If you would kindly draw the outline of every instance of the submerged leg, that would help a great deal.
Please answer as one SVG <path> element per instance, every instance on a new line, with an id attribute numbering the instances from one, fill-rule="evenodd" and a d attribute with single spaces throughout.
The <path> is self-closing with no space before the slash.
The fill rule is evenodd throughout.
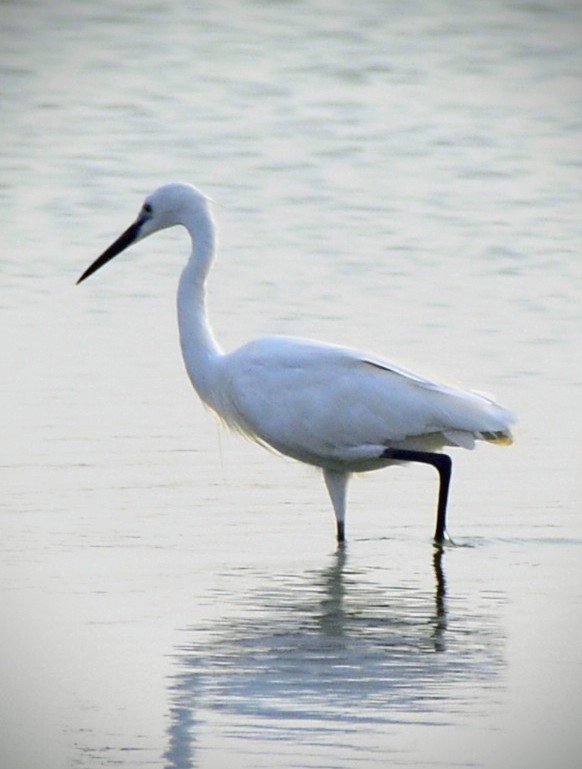
<path id="1" fill-rule="evenodd" d="M 448 455 L 436 453 L 401 449 L 387 449 L 382 456 L 388 458 L 401 461 L 417 462 L 431 465 L 437 469 L 440 481 L 437 508 L 437 519 L 434 538 L 435 544 L 442 544 L 445 536 L 447 503 L 452 469 L 452 461 Z"/>
<path id="2" fill-rule="evenodd" d="M 340 544 L 345 541 L 346 493 L 349 474 L 344 472 L 336 471 L 324 468 L 323 472 L 325 483 L 333 505 L 337 526 L 337 540 Z"/>

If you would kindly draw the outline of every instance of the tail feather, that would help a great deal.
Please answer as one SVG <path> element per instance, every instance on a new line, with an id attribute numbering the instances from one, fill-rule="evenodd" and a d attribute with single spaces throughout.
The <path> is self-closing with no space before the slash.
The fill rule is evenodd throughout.
<path id="1" fill-rule="evenodd" d="M 513 444 L 513 436 L 509 430 L 505 430 L 503 431 L 484 431 L 479 434 L 480 438 L 492 444 L 508 446 Z"/>

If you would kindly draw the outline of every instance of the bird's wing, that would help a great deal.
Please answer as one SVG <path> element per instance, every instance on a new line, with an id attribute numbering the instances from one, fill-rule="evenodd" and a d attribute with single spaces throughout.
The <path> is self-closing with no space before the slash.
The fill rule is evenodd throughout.
<path id="1" fill-rule="evenodd" d="M 394 445 L 415 437 L 431 434 L 493 432 L 507 428 L 507 413 L 491 401 L 481 396 L 442 385 L 376 358 L 345 348 L 286 337 L 275 337 L 257 340 L 224 357 L 223 386 L 223 411 L 227 422 L 263 442 L 294 456 L 328 456 L 361 447 Z M 466 445 L 460 437 L 450 442 Z"/>

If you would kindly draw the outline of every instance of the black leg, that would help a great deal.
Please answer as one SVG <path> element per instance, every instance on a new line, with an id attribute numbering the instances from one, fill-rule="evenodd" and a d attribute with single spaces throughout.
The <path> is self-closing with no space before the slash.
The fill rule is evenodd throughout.
<path id="1" fill-rule="evenodd" d="M 337 521 L 337 542 L 340 543 L 344 543 L 345 541 L 345 526 L 344 521 Z"/>
<path id="2" fill-rule="evenodd" d="M 431 465 L 437 469 L 440 481 L 437 508 L 437 519 L 434 540 L 436 544 L 442 544 L 445 538 L 446 520 L 446 511 L 452 468 L 452 461 L 448 455 L 435 453 L 401 449 L 387 449 L 382 456 L 388 458 L 400 461 L 417 462 Z"/>

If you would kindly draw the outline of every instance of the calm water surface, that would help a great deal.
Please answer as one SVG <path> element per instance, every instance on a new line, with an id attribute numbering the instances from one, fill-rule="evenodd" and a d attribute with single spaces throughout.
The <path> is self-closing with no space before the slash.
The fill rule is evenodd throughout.
<path id="1" fill-rule="evenodd" d="M 209 769 L 399 767 L 574 769 L 582 749 L 579 726 L 582 709 L 582 528 L 580 498 L 582 155 L 582 7 L 579 2 L 294 2 L 73 2 L 1 4 L 0 242 L 3 423 L 0 575 L 2 616 L 0 734 L 2 766 L 20 769 L 123 766 Z M 77 276 L 134 217 L 144 195 L 161 182 L 192 181 L 216 199 L 222 249 L 210 285 L 213 325 L 226 350 L 262 332 L 306 335 L 368 348 L 411 366 L 494 394 L 520 416 L 515 447 L 457 453 L 448 528 L 456 543 L 439 557 L 431 548 L 436 482 L 429 468 L 412 467 L 367 475 L 352 486 L 346 549 L 335 551 L 333 515 L 318 474 L 222 432 L 193 396 L 180 362 L 174 313 L 174 286 L 188 246 L 183 234 L 169 232 L 138 246 L 79 289 Z"/>

